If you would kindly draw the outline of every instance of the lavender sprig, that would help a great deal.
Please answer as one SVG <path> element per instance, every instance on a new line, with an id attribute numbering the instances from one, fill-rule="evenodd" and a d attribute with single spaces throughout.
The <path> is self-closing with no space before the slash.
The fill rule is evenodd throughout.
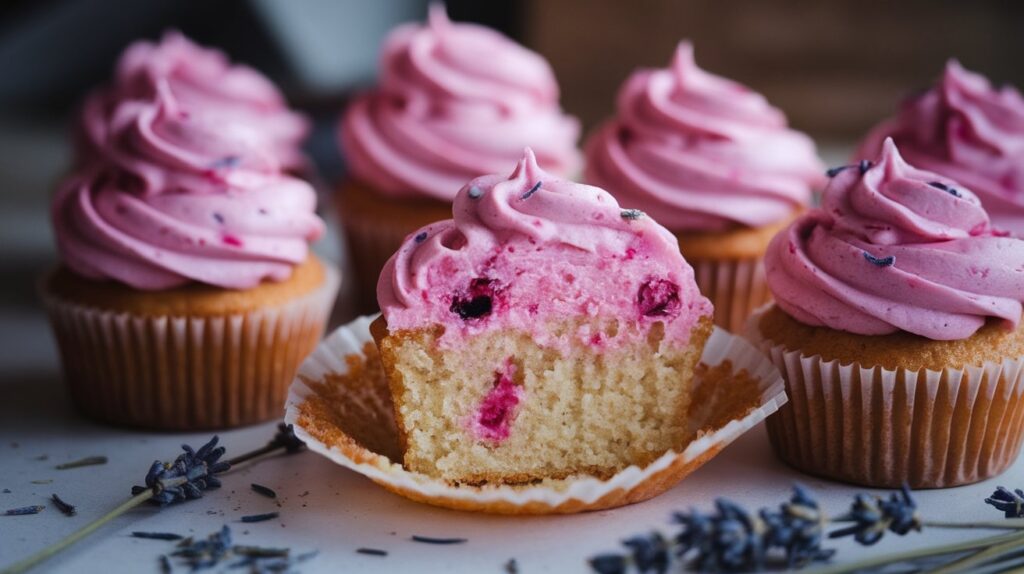
<path id="1" fill-rule="evenodd" d="M 851 526 L 832 532 L 828 537 L 837 538 L 852 535 L 859 544 L 872 545 L 882 538 L 887 530 L 903 536 L 912 530 L 921 531 L 922 524 L 917 512 L 917 506 L 911 495 L 909 487 L 905 484 L 899 493 L 892 493 L 887 500 L 876 496 L 858 495 L 849 512 L 833 519 L 833 522 L 854 522 Z"/>
<path id="2" fill-rule="evenodd" d="M 1017 489 L 1011 491 L 1005 487 L 999 486 L 995 492 L 989 497 L 985 499 L 985 503 L 990 505 L 1003 512 L 1006 518 L 1024 518 L 1024 491 Z"/>

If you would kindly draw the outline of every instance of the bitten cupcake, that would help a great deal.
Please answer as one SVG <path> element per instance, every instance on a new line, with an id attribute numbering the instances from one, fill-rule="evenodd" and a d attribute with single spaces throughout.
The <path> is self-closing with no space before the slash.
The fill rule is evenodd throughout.
<path id="1" fill-rule="evenodd" d="M 886 140 L 880 157 L 838 170 L 824 193 L 823 206 L 803 216 L 774 238 L 765 257 L 768 283 L 777 303 L 751 320 L 749 334 L 763 345 L 785 377 L 790 402 L 767 422 L 772 443 L 782 460 L 808 473 L 871 486 L 894 487 L 905 482 L 916 488 L 947 487 L 981 480 L 1003 472 L 1019 453 L 1024 421 L 1024 329 L 1020 326 L 1024 293 L 1024 241 L 995 233 L 977 196 L 955 180 L 905 164 L 892 140 Z"/>
<path id="2" fill-rule="evenodd" d="M 857 158 L 871 159 L 877 154 L 885 138 L 892 137 L 910 164 L 959 181 L 977 194 L 996 228 L 1008 230 L 1019 237 L 1024 237 L 1024 100 L 1018 90 L 1011 86 L 994 87 L 981 75 L 965 70 L 954 60 L 950 60 L 941 78 L 935 86 L 905 101 L 896 116 L 881 123 L 868 134 L 857 152 Z"/>
<path id="3" fill-rule="evenodd" d="M 337 271 L 308 252 L 308 243 L 321 235 L 324 225 L 315 214 L 316 196 L 309 184 L 281 172 L 279 142 L 237 112 L 224 113 L 193 94 L 156 64 L 151 71 L 137 75 L 139 85 L 128 91 L 111 90 L 103 99 L 104 114 L 95 115 L 94 99 L 84 109 L 91 147 L 53 197 L 52 218 L 62 265 L 43 280 L 42 290 L 60 350 L 65 377 L 76 405 L 87 415 L 107 422 L 150 428 L 187 430 L 249 424 L 280 416 L 287 389 L 298 364 L 319 340 L 340 281 Z M 119 69 L 125 70 L 145 49 L 130 48 Z"/>
<path id="4" fill-rule="evenodd" d="M 381 58 L 381 77 L 378 87 L 357 97 L 345 111 L 339 129 L 342 152 L 352 173 L 341 186 L 337 203 L 348 241 L 356 276 L 359 308 L 366 312 L 376 311 L 375 284 L 383 265 L 408 234 L 426 224 L 449 217 L 454 192 L 475 176 L 506 171 L 520 156 L 524 147 L 531 146 L 542 164 L 561 177 L 575 176 L 581 167 L 577 145 L 579 122 L 563 113 L 558 105 L 559 89 L 550 65 L 541 57 L 485 26 L 449 22 L 442 5 L 431 5 L 428 25 L 403 25 L 392 32 L 385 41 Z"/>
<path id="5" fill-rule="evenodd" d="M 676 234 L 683 254 L 693 267 L 701 290 L 715 305 L 715 323 L 727 329 L 739 330 L 751 311 L 769 300 L 761 260 L 770 239 L 808 205 L 815 187 L 824 182 L 824 168 L 817 156 L 813 142 L 803 134 L 788 128 L 784 113 L 770 105 L 764 97 L 737 83 L 710 74 L 695 66 L 692 45 L 681 42 L 668 69 L 641 69 L 628 78 L 618 94 L 618 115 L 599 128 L 587 141 L 585 181 L 608 190 L 622 205 L 643 210 Z"/>
<path id="6" fill-rule="evenodd" d="M 712 305 L 699 291 L 671 233 L 636 210 L 623 210 L 604 190 L 567 181 L 542 171 L 530 150 L 509 177 L 491 175 L 475 179 L 458 191 L 453 208 L 454 219 L 432 224 L 411 235 L 387 263 L 380 277 L 378 295 L 383 315 L 373 327 L 394 400 L 406 470 L 458 483 L 518 484 L 579 474 L 605 478 L 632 464 L 643 466 L 688 439 L 687 417 L 694 369 L 711 330 Z"/>

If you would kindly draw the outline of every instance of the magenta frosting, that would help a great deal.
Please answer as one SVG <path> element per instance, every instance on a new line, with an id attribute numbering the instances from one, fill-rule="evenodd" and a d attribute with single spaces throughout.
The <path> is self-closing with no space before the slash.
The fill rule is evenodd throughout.
<path id="1" fill-rule="evenodd" d="M 866 335 L 880 335 L 902 330 L 936 340 L 967 339 L 991 317 L 1003 319 L 1008 328 L 1015 328 L 1021 318 L 1024 295 L 1024 242 L 994 231 L 978 197 L 960 183 L 940 175 L 912 167 L 904 161 L 892 140 L 885 141 L 881 154 L 873 164 L 867 161 L 839 170 L 826 189 L 821 207 L 803 216 L 772 240 L 765 258 L 767 281 L 778 305 L 799 322 Z"/>
<path id="2" fill-rule="evenodd" d="M 112 279 L 142 290 L 166 289 L 194 281 L 227 288 L 250 288 L 265 280 L 284 280 L 290 276 L 295 265 L 307 259 L 308 243 L 323 234 L 323 223 L 315 214 L 316 198 L 313 189 L 304 181 L 285 175 L 257 125 L 250 125 L 237 116 L 226 116 L 204 108 L 203 99 L 192 99 L 189 106 L 179 100 L 169 78 L 154 78 L 156 92 L 150 97 L 120 99 L 104 118 L 97 147 L 81 159 L 79 167 L 60 185 L 52 204 L 52 216 L 62 262 L 81 276 L 99 280 Z"/>
<path id="3" fill-rule="evenodd" d="M 300 169 L 307 162 L 299 147 L 310 131 L 310 122 L 302 115 L 289 109 L 280 91 L 264 76 L 250 67 L 231 63 L 223 52 L 198 46 L 177 31 L 168 31 L 158 43 L 142 41 L 130 45 L 121 56 L 112 82 L 92 92 L 86 100 L 81 113 L 78 137 L 78 152 L 80 163 L 87 163 L 106 148 L 121 104 L 127 101 L 153 99 L 162 85 L 169 90 L 181 107 L 193 113 L 210 117 L 205 122 L 236 130 L 246 129 L 247 145 L 272 158 L 285 169 Z"/>
<path id="4" fill-rule="evenodd" d="M 549 64 L 541 57 L 485 26 L 449 22 L 442 5 L 431 5 L 428 25 L 402 25 L 390 34 L 382 47 L 380 84 L 376 89 L 358 96 L 347 109 L 340 124 L 340 140 L 353 175 L 389 197 L 426 197 L 449 202 L 464 183 L 477 176 L 504 171 L 519 158 L 524 147 L 531 146 L 542 163 L 553 172 L 566 177 L 577 174 L 581 161 L 576 145 L 579 134 L 579 122 L 560 111 L 558 86 Z"/>
<path id="5" fill-rule="evenodd" d="M 716 231 L 738 226 L 758 227 L 784 220 L 809 202 L 814 188 L 824 183 L 823 168 L 810 137 L 788 128 L 786 117 L 761 95 L 738 83 L 707 73 L 695 64 L 692 45 L 681 41 L 669 69 L 640 69 L 631 75 L 618 93 L 618 115 L 600 127 L 586 142 L 586 181 L 611 191 L 622 204 L 644 210 L 674 231 Z"/>
<path id="6" fill-rule="evenodd" d="M 542 170 L 529 149 L 510 176 L 484 175 L 463 186 L 454 199 L 454 219 L 435 223 L 409 236 L 396 254 L 386 263 L 378 284 L 378 300 L 391 331 L 444 326 L 442 345 L 491 329 L 506 328 L 530 333 L 538 343 L 564 350 L 575 341 L 602 347 L 645 335 L 654 323 L 663 323 L 666 339 L 685 343 L 698 319 L 711 314 L 712 306 L 696 287 L 692 269 L 679 253 L 674 236 L 640 211 L 621 209 L 613 197 L 599 188 L 563 180 Z M 614 341 L 588 328 L 564 335 L 551 332 L 549 323 L 579 316 L 619 321 L 619 329 Z"/>
<path id="7" fill-rule="evenodd" d="M 1024 100 L 1019 91 L 1008 85 L 996 90 L 984 76 L 965 70 L 955 59 L 947 63 L 943 76 L 934 87 L 906 101 L 896 116 L 881 123 L 868 134 L 857 152 L 857 157 L 872 157 L 878 153 L 884 139 L 893 137 L 907 161 L 914 165 L 959 181 L 976 193 L 989 213 L 996 227 L 1009 230 L 1019 236 L 1024 236 Z"/>

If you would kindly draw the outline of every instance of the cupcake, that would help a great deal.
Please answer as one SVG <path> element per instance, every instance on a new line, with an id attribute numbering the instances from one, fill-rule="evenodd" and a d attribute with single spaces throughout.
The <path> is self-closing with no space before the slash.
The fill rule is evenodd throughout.
<path id="1" fill-rule="evenodd" d="M 300 173 L 307 168 L 307 160 L 299 147 L 312 128 L 306 116 L 289 109 L 282 94 L 266 77 L 250 67 L 231 63 L 222 52 L 198 46 L 177 31 L 168 31 L 158 43 L 140 41 L 128 47 L 120 57 L 112 83 L 95 89 L 87 98 L 80 113 L 76 136 L 77 164 L 84 165 L 102 156 L 120 105 L 127 100 L 152 100 L 160 83 L 166 83 L 181 108 L 204 116 L 203 121 L 236 130 L 236 140 L 244 142 L 249 155 L 256 153 L 271 155 L 285 171 Z"/>
<path id="2" fill-rule="evenodd" d="M 715 324 L 737 332 L 752 310 L 769 300 L 761 261 L 771 237 L 808 206 L 815 187 L 824 181 L 824 168 L 809 137 L 788 128 L 785 116 L 760 95 L 737 83 L 710 74 L 696 67 L 691 44 L 681 42 L 669 69 L 642 69 L 630 76 L 618 94 L 618 114 L 591 134 L 585 146 L 586 163 L 585 180 L 611 192 L 623 206 L 642 209 L 675 234 L 685 259 L 693 266 L 700 289 L 715 305 Z"/>
<path id="3" fill-rule="evenodd" d="M 52 199 L 52 215 L 61 265 L 41 282 L 42 293 L 51 318 L 72 398 L 82 412 L 101 421 L 144 428 L 189 430 L 243 425 L 278 417 L 297 365 L 319 340 L 338 287 L 338 271 L 309 253 L 308 244 L 323 233 L 323 222 L 315 215 L 316 197 L 310 185 L 282 172 L 280 140 L 268 135 L 239 112 L 221 113 L 219 103 L 208 108 L 193 86 L 182 90 L 169 68 L 154 64 L 152 71 L 136 76 L 141 84 L 128 91 L 111 90 L 104 98 L 104 114 L 95 116 L 95 97 L 84 110 L 90 145 Z M 118 69 L 126 69 L 146 52 L 156 59 L 162 50 L 148 52 L 137 46 L 130 49 Z"/>
<path id="4" fill-rule="evenodd" d="M 881 123 L 868 134 L 857 150 L 857 158 L 870 159 L 877 155 L 884 139 L 892 137 L 909 163 L 960 182 L 975 192 L 990 216 L 994 227 L 1007 230 L 1019 237 L 1024 237 L 1024 100 L 1019 91 L 1008 85 L 995 90 L 986 78 L 963 68 L 954 59 L 947 64 L 943 75 L 936 86 L 905 101 L 896 116 Z"/>
<path id="5" fill-rule="evenodd" d="M 645 465 L 690 438 L 687 422 L 694 370 L 711 330 L 712 305 L 699 291 L 671 233 L 636 210 L 623 210 L 604 190 L 564 180 L 542 171 L 529 149 L 510 177 L 484 175 L 463 186 L 454 199 L 453 219 L 439 222 L 412 233 L 383 269 L 377 290 L 383 316 L 371 327 L 390 384 L 405 469 L 458 484 L 519 484 L 578 475 L 606 478 L 629 465 Z"/>
<path id="6" fill-rule="evenodd" d="M 824 194 L 822 207 L 802 216 L 772 240 L 765 258 L 768 283 L 776 303 L 751 319 L 749 335 L 766 349 L 785 377 L 790 402 L 767 422 L 771 441 L 780 458 L 798 469 L 815 475 L 877 487 L 896 487 L 905 482 L 915 488 L 947 487 L 986 479 L 1006 469 L 1019 452 L 1024 428 L 1024 327 L 1020 327 L 1024 294 L 1024 241 L 995 232 L 977 196 L 955 180 L 907 165 L 891 140 L 886 140 L 879 158 L 836 170 Z"/>
<path id="7" fill-rule="evenodd" d="M 532 147 L 542 164 L 561 177 L 576 176 L 579 170 L 578 122 L 562 112 L 558 105 L 559 89 L 551 68 L 543 58 L 488 28 L 449 21 L 442 5 L 433 4 L 427 25 L 403 25 L 392 32 L 383 44 L 380 85 L 354 99 L 343 115 L 339 130 L 342 152 L 352 173 L 340 188 L 337 202 L 356 273 L 358 305 L 363 312 L 376 311 L 375 284 L 385 262 L 409 233 L 431 222 L 450 217 L 454 193 L 472 177 L 505 171 L 518 160 L 524 147 Z"/>

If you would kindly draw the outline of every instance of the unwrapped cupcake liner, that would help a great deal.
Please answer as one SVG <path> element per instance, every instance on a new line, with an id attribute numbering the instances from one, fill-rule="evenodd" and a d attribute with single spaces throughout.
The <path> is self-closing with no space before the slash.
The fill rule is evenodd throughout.
<path id="1" fill-rule="evenodd" d="M 304 361 L 289 392 L 285 419 L 309 448 L 338 464 L 366 476 L 384 488 L 412 500 L 453 509 L 508 514 L 540 514 L 571 513 L 617 507 L 645 500 L 665 492 L 717 454 L 720 450 L 787 402 L 780 374 L 770 361 L 748 342 L 716 328 L 707 343 L 701 361 L 710 367 L 730 361 L 732 369 L 727 378 L 718 379 L 694 422 L 694 439 L 679 451 L 671 450 L 644 467 L 629 466 L 606 480 L 583 475 L 528 485 L 454 485 L 441 479 L 408 471 L 402 465 L 393 407 L 369 328 L 373 317 L 362 317 L 336 330 Z M 741 379 L 749 384 L 751 393 L 737 393 L 738 386 Z"/>
<path id="2" fill-rule="evenodd" d="M 693 267 L 697 284 L 701 291 L 714 305 L 714 324 L 734 333 L 742 332 L 747 320 L 752 313 L 772 298 L 766 282 L 762 258 L 720 260 L 710 259 L 687 259 L 688 263 Z"/>
<path id="3" fill-rule="evenodd" d="M 748 323 L 747 335 L 763 348 L 784 376 L 789 403 L 767 422 L 770 440 L 780 459 L 808 474 L 874 487 L 897 487 L 906 482 L 911 488 L 941 488 L 972 483 L 1000 474 L 1014 461 L 1020 451 L 1024 428 L 1024 357 L 959 368 L 908 370 L 826 361 L 820 355 L 809 356 L 773 343 L 758 331 L 760 311 Z"/>
<path id="4" fill-rule="evenodd" d="M 64 373 L 74 403 L 86 415 L 108 423 L 160 430 L 191 430 L 233 427 L 265 421 L 280 416 L 288 386 L 302 360 L 319 342 L 341 281 L 339 272 L 325 263 L 325 281 L 315 291 L 275 307 L 236 314 L 203 317 L 167 316 L 141 316 L 99 309 L 66 301 L 44 290 L 43 297 L 59 347 Z"/>
<path id="5" fill-rule="evenodd" d="M 386 262 L 399 248 L 407 235 L 413 231 L 393 222 L 363 217 L 353 217 L 348 214 L 340 201 L 339 212 L 349 249 L 354 281 L 354 295 L 357 309 L 363 312 L 369 312 L 378 310 L 376 294 L 377 281 Z"/>

